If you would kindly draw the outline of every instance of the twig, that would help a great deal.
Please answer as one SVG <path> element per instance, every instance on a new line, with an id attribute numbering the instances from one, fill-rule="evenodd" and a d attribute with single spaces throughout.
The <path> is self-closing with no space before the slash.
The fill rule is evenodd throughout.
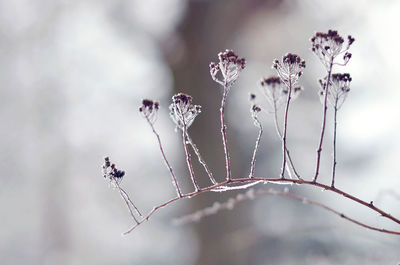
<path id="1" fill-rule="evenodd" d="M 317 160 L 315 176 L 314 177 L 313 182 L 316 182 L 319 174 L 320 162 L 322 147 L 325 132 L 326 124 L 327 108 L 328 108 L 327 104 L 328 92 L 328 86 L 330 82 L 332 71 L 333 63 L 333 59 L 332 57 L 330 63 L 329 67 L 327 81 L 325 86 L 325 90 L 326 92 L 324 96 L 323 113 L 323 117 L 321 129 L 321 134 L 320 139 L 319 146 L 317 150 Z"/>
<path id="2" fill-rule="evenodd" d="M 282 154 L 283 158 L 282 159 L 281 178 L 283 179 L 285 178 L 284 174 L 286 166 L 286 153 L 287 149 L 286 145 L 287 129 L 287 123 L 289 107 L 290 102 L 291 98 L 292 88 L 292 80 L 293 79 L 289 78 L 288 90 L 288 94 L 285 111 L 284 120 L 284 127 L 282 141 Z M 291 74 L 292 73 L 289 73 L 289 77 Z"/>
<path id="3" fill-rule="evenodd" d="M 223 186 L 230 184 L 244 183 L 253 182 L 273 183 L 284 184 L 291 184 L 308 185 L 321 188 L 325 190 L 328 190 L 337 194 L 345 197 L 378 213 L 382 216 L 400 225 L 400 219 L 396 218 L 390 214 L 381 209 L 377 207 L 371 202 L 367 202 L 362 200 L 339 189 L 320 183 L 316 182 L 297 179 L 293 179 L 269 178 L 237 178 L 239 179 L 234 179 L 216 184 L 202 189 L 202 190 L 186 194 L 181 197 L 182 198 L 191 198 L 203 193 L 211 191 Z M 153 214 L 162 208 L 180 199 L 179 196 L 163 203 L 156 207 L 152 210 L 143 218 L 139 222 L 124 233 L 124 235 L 128 234 L 133 231 L 136 227 L 140 225 L 144 222 L 149 220 Z"/>
<path id="4" fill-rule="evenodd" d="M 224 150 L 225 155 L 226 173 L 226 181 L 230 182 L 231 178 L 230 159 L 229 148 L 228 148 L 226 132 L 226 127 L 224 117 L 225 104 L 228 92 L 229 92 L 229 88 L 227 82 L 228 81 L 225 81 L 223 95 L 221 103 L 220 112 L 221 129 L 222 139 Z"/>
<path id="5" fill-rule="evenodd" d="M 255 125 L 259 128 L 259 131 L 257 139 L 255 145 L 251 162 L 251 166 L 250 173 L 249 177 L 252 178 L 254 177 L 255 166 L 256 160 L 256 156 L 259 146 L 263 131 L 263 128 L 256 115 L 257 114 L 253 114 L 253 117 Z"/>
<path id="6" fill-rule="evenodd" d="M 190 175 L 192 181 L 196 191 L 199 191 L 200 189 L 200 188 L 197 182 L 193 168 L 191 161 L 191 155 L 188 149 L 187 142 L 188 144 L 187 137 L 187 129 L 186 124 L 184 119 L 182 119 L 183 124 L 182 133 L 183 143 L 185 152 L 186 160 Z"/>
<path id="7" fill-rule="evenodd" d="M 156 131 L 153 124 L 152 123 L 149 119 L 147 115 L 143 116 L 145 117 L 152 130 L 158 141 L 159 148 L 165 163 L 170 172 L 170 174 L 173 180 L 173 182 L 175 185 L 176 191 L 179 198 L 180 198 L 183 196 L 180 189 L 176 178 L 172 168 L 169 163 L 164 152 L 159 134 Z"/>
<path id="8" fill-rule="evenodd" d="M 331 187 L 334 187 L 335 182 L 336 164 L 337 166 L 336 153 L 336 143 L 337 125 L 337 121 L 338 103 L 338 99 L 336 98 L 334 109 L 334 128 L 333 151 L 333 161 L 332 176 L 332 180 Z"/>
<path id="9" fill-rule="evenodd" d="M 221 210 L 226 209 L 232 210 L 235 205 L 245 200 L 254 199 L 255 196 L 266 195 L 277 195 L 290 198 L 298 201 L 320 207 L 341 217 L 355 224 L 363 227 L 368 229 L 389 234 L 400 235 L 400 232 L 389 230 L 379 228 L 365 224 L 347 216 L 332 208 L 316 201 L 311 200 L 301 196 L 290 193 L 286 191 L 280 191 L 273 189 L 264 189 L 254 190 L 250 189 L 248 192 L 239 194 L 234 198 L 229 198 L 226 202 L 222 203 L 218 203 L 216 202 L 210 207 L 205 208 L 194 213 L 173 220 L 173 224 L 180 225 L 198 221 L 204 217 L 209 216 L 215 214 Z"/>
<path id="10" fill-rule="evenodd" d="M 274 122 L 276 131 L 279 138 L 282 142 L 282 134 L 279 127 L 277 116 L 277 109 L 276 102 L 274 102 Z M 286 152 L 288 160 L 289 160 L 290 166 L 293 171 L 293 172 L 298 179 L 302 179 L 300 176 L 300 175 L 295 168 L 295 167 L 289 152 L 287 148 L 286 147 Z M 288 173 L 290 178 L 291 178 L 291 174 L 288 164 L 286 168 L 286 169 Z"/>
<path id="11" fill-rule="evenodd" d="M 198 158 L 198 160 L 200 163 L 204 168 L 207 174 L 210 179 L 210 180 L 213 184 L 217 184 L 217 182 L 213 176 L 212 172 L 211 171 L 203 159 L 198 148 L 197 147 L 194 143 L 189 134 L 188 132 L 187 134 L 187 140 L 188 142 L 191 146 L 195 153 Z"/>
<path id="12" fill-rule="evenodd" d="M 130 197 L 127 193 L 119 184 L 115 179 L 115 184 L 119 190 L 121 192 L 122 192 L 128 201 L 133 207 L 138 215 L 142 217 L 143 217 L 142 213 L 139 210 L 135 205 L 130 198 Z"/>

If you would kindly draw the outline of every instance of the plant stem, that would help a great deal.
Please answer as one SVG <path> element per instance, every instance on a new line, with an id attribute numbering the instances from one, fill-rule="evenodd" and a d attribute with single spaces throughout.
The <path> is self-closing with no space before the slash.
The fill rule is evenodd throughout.
<path id="1" fill-rule="evenodd" d="M 196 155 L 197 156 L 200 163 L 204 168 L 211 181 L 213 184 L 217 184 L 217 182 L 213 176 L 212 172 L 211 171 L 204 160 L 203 159 L 200 153 L 198 148 L 197 147 L 194 143 L 189 134 L 187 132 L 187 139 L 189 143 L 194 151 Z"/>
<path id="2" fill-rule="evenodd" d="M 263 131 L 263 130 L 262 126 L 257 117 L 253 116 L 254 121 L 259 129 L 258 137 L 257 138 L 253 153 L 252 159 L 251 161 L 250 178 L 253 178 L 254 176 L 255 164 L 256 160 L 256 156 L 259 146 L 261 138 Z"/>
<path id="3" fill-rule="evenodd" d="M 283 158 L 281 172 L 281 178 L 283 179 L 285 178 L 284 173 L 285 173 L 286 161 L 286 153 L 287 149 L 286 145 L 287 129 L 287 123 L 289 106 L 291 98 L 292 82 L 290 75 L 290 72 L 289 74 L 288 94 L 288 95 L 286 104 L 284 122 L 284 127 L 282 141 L 282 154 Z"/>
<path id="4" fill-rule="evenodd" d="M 224 150 L 225 155 L 226 173 L 226 180 L 227 182 L 231 181 L 231 176 L 230 159 L 229 148 L 228 148 L 226 132 L 226 127 L 224 117 L 225 104 L 228 92 L 229 92 L 229 88 L 227 83 L 225 80 L 224 86 L 224 90 L 222 99 L 221 104 L 220 111 L 221 129 L 222 139 Z"/>
<path id="5" fill-rule="evenodd" d="M 334 187 L 335 181 L 336 166 L 337 162 L 336 157 L 336 143 L 337 125 L 337 113 L 338 109 L 337 107 L 338 103 L 338 99 L 336 99 L 334 109 L 334 131 L 333 148 L 333 163 L 332 176 L 332 180 L 331 187 Z"/>
<path id="6" fill-rule="evenodd" d="M 156 131 L 153 124 L 151 122 L 147 116 L 145 116 L 146 119 L 150 126 L 158 141 L 159 148 L 162 155 L 164 161 L 166 165 L 170 172 L 170 174 L 173 180 L 173 182 L 175 186 L 177 194 L 179 198 L 182 198 L 183 196 L 180 189 L 176 178 L 172 168 L 169 163 L 164 152 L 159 134 Z"/>
<path id="7" fill-rule="evenodd" d="M 182 135 L 184 148 L 186 159 L 187 164 L 192 182 L 194 186 L 196 191 L 199 191 L 200 189 L 200 188 L 195 177 L 195 175 L 191 161 L 191 155 L 188 149 L 187 142 L 188 142 L 187 137 L 187 129 L 184 119 L 183 122 Z"/>
<path id="8" fill-rule="evenodd" d="M 275 128 L 279 138 L 281 141 L 282 143 L 282 135 L 281 131 L 279 127 L 277 115 L 277 109 L 275 101 L 274 103 L 274 120 Z M 296 170 L 293 162 L 289 152 L 287 148 L 286 147 L 286 152 L 288 160 L 289 160 L 290 166 L 293 171 L 293 172 L 298 179 L 302 179 Z M 291 175 L 291 173 L 288 165 L 287 164 L 286 169 L 289 175 Z"/>
<path id="9" fill-rule="evenodd" d="M 323 108 L 323 119 L 321 129 L 321 133 L 319 146 L 317 150 L 317 160 L 315 176 L 314 177 L 313 182 L 316 182 L 319 174 L 320 164 L 320 162 L 322 147 L 325 131 L 326 126 L 327 106 L 328 90 L 331 77 L 333 62 L 333 58 L 332 58 L 329 65 L 327 83 L 326 81 L 325 90 L 325 94 Z"/>

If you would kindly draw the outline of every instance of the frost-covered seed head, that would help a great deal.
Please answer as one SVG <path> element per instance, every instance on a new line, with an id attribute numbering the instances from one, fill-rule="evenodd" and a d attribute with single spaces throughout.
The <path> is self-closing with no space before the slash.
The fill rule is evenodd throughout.
<path id="1" fill-rule="evenodd" d="M 331 77 L 330 83 L 328 87 L 328 101 L 331 106 L 338 109 L 341 107 L 347 97 L 348 93 L 350 90 L 350 83 L 352 79 L 349 73 L 333 73 Z M 325 78 L 320 80 L 321 90 L 320 89 L 321 102 L 323 102 L 325 93 L 327 78 L 326 76 Z"/>
<path id="2" fill-rule="evenodd" d="M 299 78 L 302 74 L 302 70 L 306 67 L 305 61 L 298 56 L 298 55 L 290 53 L 287 53 L 282 59 L 281 61 L 275 59 L 272 66 L 277 72 L 281 80 L 284 83 L 288 86 L 290 82 L 292 86 L 295 85 Z"/>
<path id="3" fill-rule="evenodd" d="M 188 95 L 183 93 L 179 93 L 172 97 L 172 103 L 169 108 L 170 110 L 170 116 L 178 128 L 182 130 L 186 127 L 186 129 L 190 127 L 197 115 L 201 113 L 201 105 L 192 105 L 192 97 Z"/>
<path id="4" fill-rule="evenodd" d="M 221 52 L 218 54 L 219 62 L 214 64 L 214 62 L 210 63 L 210 73 L 213 80 L 221 85 L 229 87 L 233 85 L 237 79 L 241 71 L 245 68 L 246 62 L 245 58 L 241 58 L 237 55 L 231 50 L 226 50 L 225 52 Z M 217 75 L 220 71 L 223 79 L 222 80 L 218 79 Z"/>

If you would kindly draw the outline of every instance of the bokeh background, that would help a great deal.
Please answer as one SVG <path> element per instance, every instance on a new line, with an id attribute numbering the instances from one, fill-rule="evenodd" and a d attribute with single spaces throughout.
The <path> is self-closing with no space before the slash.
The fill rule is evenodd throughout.
<path id="1" fill-rule="evenodd" d="M 174 93 L 184 92 L 192 95 L 196 104 L 203 105 L 203 112 L 190 129 L 191 134 L 219 181 L 224 177 L 223 149 L 220 140 L 218 114 L 221 90 L 209 77 L 208 63 L 217 60 L 217 53 L 230 47 L 249 62 L 229 97 L 227 105 L 228 135 L 235 176 L 246 176 L 257 132 L 250 118 L 248 92 L 260 93 L 258 82 L 261 77 L 272 74 L 271 61 L 289 52 L 297 53 L 307 61 L 307 67 L 300 82 L 306 90 L 292 106 L 289 119 L 288 144 L 299 171 L 306 176 L 312 176 L 320 129 L 321 107 L 317 93 L 318 79 L 324 76 L 322 65 L 311 52 L 309 38 L 317 31 L 336 29 L 343 35 L 351 34 L 357 39 L 352 48 L 353 58 L 345 69 L 334 70 L 350 72 L 353 78 L 351 93 L 339 114 L 337 186 L 400 216 L 399 198 L 395 192 L 400 192 L 399 158 L 400 154 L 399 55 L 400 38 L 398 33 L 400 2 L 393 0 L 324 1 L 320 0 L 291 1 L 269 0 L 146 0 L 84 1 L 62 0 L 1 0 L 0 8 L 0 264 L 62 265 L 117 264 L 320 264 L 398 264 L 400 260 L 400 238 L 363 229 L 320 209 L 281 197 L 267 196 L 241 203 L 231 211 L 225 211 L 192 224 L 177 227 L 171 224 L 172 219 L 234 196 L 235 192 L 220 194 L 204 194 L 193 199 L 181 201 L 159 212 L 148 222 L 126 237 L 120 235 L 133 224 L 122 200 L 102 177 L 100 167 L 106 154 L 128 173 L 122 183 L 142 211 L 146 212 L 159 203 L 174 196 L 174 190 L 150 129 L 137 111 L 142 98 L 159 99 L 162 106 L 157 124 L 168 156 L 186 192 L 191 191 L 180 138 L 168 116 L 169 100 Z M 388 222 L 375 214 L 331 193 L 308 187 L 287 187 L 293 192 L 318 200 L 372 225 L 399 230 L 399 226 Z M 261 176 L 278 176 L 280 167 L 281 147 L 273 127 L 272 116 L 265 113 L 261 118 L 265 128 L 255 174 Z M 321 180 L 328 183 L 331 164 L 332 119 L 330 117 L 323 159 Z M 195 163 L 202 185 L 208 184 L 205 175 Z M 285 187 L 268 184 L 278 190 Z"/>

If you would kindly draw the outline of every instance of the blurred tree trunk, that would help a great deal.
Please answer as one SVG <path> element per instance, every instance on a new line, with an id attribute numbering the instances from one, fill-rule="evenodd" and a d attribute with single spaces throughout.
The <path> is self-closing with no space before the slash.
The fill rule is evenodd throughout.
<path id="1" fill-rule="evenodd" d="M 262 6 L 275 6 L 276 1 L 261 1 L 257 0 L 245 1 L 233 0 L 229 1 L 190 1 L 185 18 L 177 29 L 182 45 L 173 45 L 166 43 L 166 47 L 172 46 L 176 49 L 165 50 L 165 55 L 169 62 L 174 75 L 175 87 L 175 93 L 183 92 L 193 96 L 195 104 L 202 105 L 203 111 L 191 128 L 190 133 L 195 143 L 199 147 L 203 157 L 213 172 L 217 181 L 223 181 L 225 177 L 225 163 L 222 143 L 221 139 L 219 110 L 222 93 L 222 88 L 211 79 L 209 72 L 209 64 L 218 60 L 217 56 L 218 52 L 235 48 L 232 39 L 235 34 L 245 22 L 247 17 Z M 246 219 L 247 214 L 236 212 L 235 218 L 226 223 L 227 218 L 223 218 L 224 213 L 204 219 L 196 225 L 199 242 L 199 253 L 197 264 L 242 264 L 244 260 L 240 261 L 230 249 L 229 234 L 237 225 L 240 220 Z M 228 140 L 231 156 L 232 173 L 234 177 L 249 173 L 240 171 L 240 161 L 247 158 L 238 149 L 238 137 L 229 126 L 229 121 L 232 117 L 227 110 L 226 117 L 228 128 Z M 229 194 L 209 194 L 192 199 L 192 212 L 210 205 L 216 200 L 222 201 L 233 195 Z M 204 186 L 210 183 L 196 159 L 193 159 L 200 185 Z M 227 104 L 228 111 L 232 102 L 228 99 Z M 239 56 L 244 56 L 240 51 L 236 51 Z"/>

